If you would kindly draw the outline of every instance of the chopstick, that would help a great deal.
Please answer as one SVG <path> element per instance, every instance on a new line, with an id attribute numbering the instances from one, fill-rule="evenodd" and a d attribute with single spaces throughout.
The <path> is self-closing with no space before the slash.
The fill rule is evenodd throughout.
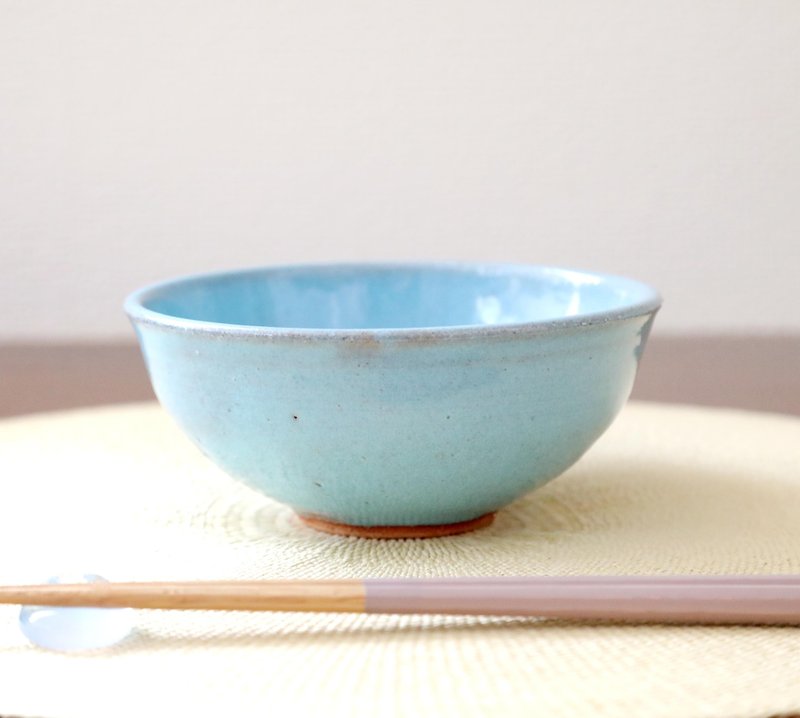
<path id="1" fill-rule="evenodd" d="M 150 582 L 51 584 L 0 587 L 0 604 L 10 604 L 188 610 L 327 612 L 527 616 L 546 618 L 648 622 L 782 624 L 800 624 L 800 576 L 788 575 L 742 576 L 610 576 L 417 578 L 346 580 Z"/>

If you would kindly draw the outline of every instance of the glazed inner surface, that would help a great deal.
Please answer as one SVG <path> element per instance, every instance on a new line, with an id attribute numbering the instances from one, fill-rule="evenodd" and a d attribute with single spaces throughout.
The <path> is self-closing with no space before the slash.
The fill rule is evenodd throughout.
<path id="1" fill-rule="evenodd" d="M 550 321 L 562 318 L 622 310 L 653 299 L 647 287 L 635 282 L 570 271 L 532 268 L 520 271 L 444 268 L 319 267 L 262 270 L 191 278 L 163 285 L 148 293 L 141 302 L 145 308 L 172 317 L 225 324 L 304 329 L 355 329 L 410 328 L 495 325 Z"/>

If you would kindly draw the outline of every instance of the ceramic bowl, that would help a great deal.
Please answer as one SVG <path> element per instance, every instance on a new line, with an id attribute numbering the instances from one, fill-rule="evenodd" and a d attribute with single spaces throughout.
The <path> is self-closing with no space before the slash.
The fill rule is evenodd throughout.
<path id="1" fill-rule="evenodd" d="M 204 454 L 232 476 L 290 507 L 309 524 L 330 532 L 379 537 L 438 536 L 466 531 L 489 523 L 497 510 L 559 475 L 579 459 L 612 422 L 630 394 L 649 330 L 661 302 L 658 293 L 644 283 L 621 277 L 549 267 L 482 265 L 354 265 L 268 267 L 179 278 L 138 290 L 126 300 L 157 398 Z"/>

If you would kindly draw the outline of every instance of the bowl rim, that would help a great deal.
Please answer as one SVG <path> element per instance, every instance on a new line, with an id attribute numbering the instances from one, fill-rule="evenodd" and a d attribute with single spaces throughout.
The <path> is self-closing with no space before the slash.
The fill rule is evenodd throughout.
<path id="1" fill-rule="evenodd" d="M 663 299 L 658 290 L 645 282 L 620 275 L 560 266 L 519 263 L 452 262 L 311 262 L 264 265 L 179 275 L 143 286 L 126 295 L 123 309 L 134 326 L 141 324 L 207 335 L 251 337 L 356 340 L 366 337 L 392 339 L 443 339 L 474 336 L 526 335 L 596 326 L 654 314 L 660 309 Z M 186 318 L 155 311 L 146 307 L 144 303 L 157 294 L 181 284 L 267 272 L 302 271 L 314 270 L 332 272 L 359 271 L 438 270 L 504 275 L 535 274 L 541 276 L 559 276 L 574 279 L 582 277 L 596 283 L 609 283 L 635 290 L 639 300 L 609 310 L 582 313 L 546 320 L 497 324 L 438 325 L 403 328 L 313 328 L 236 324 Z"/>

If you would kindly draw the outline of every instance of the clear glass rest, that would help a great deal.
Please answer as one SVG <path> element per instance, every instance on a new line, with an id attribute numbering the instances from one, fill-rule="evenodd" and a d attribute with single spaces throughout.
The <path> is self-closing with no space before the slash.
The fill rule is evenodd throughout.
<path id="1" fill-rule="evenodd" d="M 19 624 L 23 633 L 33 644 L 46 649 L 63 652 L 86 651 L 110 647 L 120 642 L 130 634 L 134 626 L 135 613 L 132 609 L 119 608 L 66 607 L 44 606 L 23 606 L 19 615 Z M 59 584 L 93 582 L 106 582 L 103 577 L 92 574 L 53 576 L 46 583 Z"/>

